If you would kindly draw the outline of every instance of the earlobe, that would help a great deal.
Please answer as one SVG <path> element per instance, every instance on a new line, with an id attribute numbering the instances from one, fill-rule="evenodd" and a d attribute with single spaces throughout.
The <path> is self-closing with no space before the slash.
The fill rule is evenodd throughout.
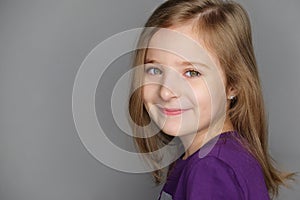
<path id="1" fill-rule="evenodd" d="M 234 87 L 230 86 L 228 89 L 227 94 L 227 99 L 230 100 L 236 99 L 236 97 L 238 93 L 237 89 Z"/>
<path id="2" fill-rule="evenodd" d="M 232 95 L 228 96 L 229 101 L 230 100 L 232 100 L 236 97 L 233 95 Z"/>

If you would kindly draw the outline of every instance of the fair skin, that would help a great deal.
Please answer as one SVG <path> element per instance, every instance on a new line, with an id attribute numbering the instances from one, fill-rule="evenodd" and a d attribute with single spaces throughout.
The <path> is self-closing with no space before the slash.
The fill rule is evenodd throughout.
<path id="1" fill-rule="evenodd" d="M 168 28 L 171 31 L 165 30 L 160 30 L 156 32 L 150 41 L 146 57 L 146 63 L 144 69 L 144 74 L 143 97 L 144 104 L 151 118 L 158 126 L 165 133 L 172 136 L 178 136 L 181 140 L 185 148 L 186 152 L 183 159 L 185 159 L 196 151 L 208 141 L 212 138 L 226 131 L 233 130 L 233 126 L 227 114 L 229 103 L 228 97 L 236 93 L 234 89 L 230 87 L 226 87 L 226 79 L 223 70 L 219 65 L 216 58 L 212 57 L 208 50 L 203 47 L 200 40 L 192 31 L 192 24 L 187 24 L 183 26 Z"/>

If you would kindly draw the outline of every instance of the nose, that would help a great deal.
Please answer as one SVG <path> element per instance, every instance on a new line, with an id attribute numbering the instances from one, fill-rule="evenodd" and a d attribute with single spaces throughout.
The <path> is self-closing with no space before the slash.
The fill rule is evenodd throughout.
<path id="1" fill-rule="evenodd" d="M 180 86 L 182 81 L 178 72 L 177 71 L 170 68 L 169 68 L 165 70 L 165 73 L 161 83 L 160 90 L 160 97 L 165 101 L 170 101 L 170 100 L 178 98 L 180 95 Z"/>
<path id="2" fill-rule="evenodd" d="M 160 97 L 165 101 L 169 101 L 173 99 L 175 99 L 179 97 L 178 93 L 176 92 L 170 87 L 166 85 L 161 85 L 160 90 Z"/>

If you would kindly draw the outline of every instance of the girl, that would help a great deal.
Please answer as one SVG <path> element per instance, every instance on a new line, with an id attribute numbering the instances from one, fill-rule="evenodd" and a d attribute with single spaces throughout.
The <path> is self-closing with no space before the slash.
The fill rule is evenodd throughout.
<path id="1" fill-rule="evenodd" d="M 179 138 L 185 152 L 176 161 L 169 165 L 165 184 L 158 199 L 190 200 L 203 199 L 235 199 L 264 200 L 277 195 L 279 186 L 293 177 L 294 173 L 283 173 L 276 169 L 268 152 L 268 132 L 261 88 L 253 49 L 250 22 L 244 9 L 238 4 L 234 2 L 221 0 L 169 0 L 157 8 L 147 22 L 139 40 L 139 46 L 147 46 L 136 50 L 134 62 L 135 70 L 133 78 L 132 91 L 129 103 L 129 108 L 135 140 L 138 149 L 152 165 L 157 167 L 153 173 L 156 183 L 162 183 L 164 179 L 164 170 L 159 167 L 165 157 L 160 154 L 154 153 L 166 146 L 172 144 L 174 138 Z M 161 130 L 155 135 L 151 121 Z"/>

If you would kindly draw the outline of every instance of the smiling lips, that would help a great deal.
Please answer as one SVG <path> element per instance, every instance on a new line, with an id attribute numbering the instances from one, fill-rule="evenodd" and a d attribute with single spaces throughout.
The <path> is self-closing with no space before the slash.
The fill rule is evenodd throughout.
<path id="1" fill-rule="evenodd" d="M 166 115 L 173 116 L 175 115 L 179 115 L 188 110 L 190 109 L 174 109 L 160 108 L 161 112 L 162 112 Z"/>

